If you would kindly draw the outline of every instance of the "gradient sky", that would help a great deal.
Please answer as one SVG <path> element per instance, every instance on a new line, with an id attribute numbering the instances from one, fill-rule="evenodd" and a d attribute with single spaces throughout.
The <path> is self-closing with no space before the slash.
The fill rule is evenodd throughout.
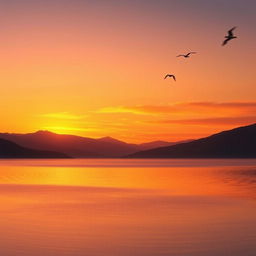
<path id="1" fill-rule="evenodd" d="M 1 119 L 0 132 L 19 132 L 24 133 L 42 130 L 93 137 L 110 136 L 130 142 L 141 142 L 160 139 L 172 141 L 205 136 L 218 131 L 256 122 L 256 80 L 255 75 L 256 15 L 256 2 L 252 0 L 132 0 L 41 0 L 0 0 L 0 28 L 1 34 L 0 45 Z M 227 30 L 234 26 L 238 26 L 236 33 L 240 37 L 222 48 L 221 44 Z M 189 51 L 198 51 L 190 59 L 176 58 L 176 55 Z M 177 82 L 162 79 L 167 72 L 176 74 Z"/>

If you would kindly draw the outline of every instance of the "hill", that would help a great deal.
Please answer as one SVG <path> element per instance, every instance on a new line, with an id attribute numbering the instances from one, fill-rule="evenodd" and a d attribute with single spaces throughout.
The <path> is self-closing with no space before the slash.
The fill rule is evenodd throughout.
<path id="1" fill-rule="evenodd" d="M 125 155 L 132 154 L 141 150 L 150 149 L 165 145 L 172 145 L 174 142 L 155 142 L 139 144 L 130 144 L 110 137 L 106 137 L 98 139 L 89 138 L 72 135 L 63 135 L 54 133 L 47 131 L 37 131 L 39 132 L 25 134 L 5 133 L 0 133 L 0 138 L 6 139 L 24 147 L 27 147 L 39 150 L 52 150 L 57 152 L 61 152 L 75 158 L 89 158 L 112 157 L 121 157 Z"/>
<path id="2" fill-rule="evenodd" d="M 143 151 L 127 156 L 133 158 L 256 158 L 256 124 L 252 124 L 252 125 L 241 127 L 226 131 L 221 132 L 208 137 L 181 144 Z"/>
<path id="3" fill-rule="evenodd" d="M 28 148 L 22 147 L 14 143 L 4 139 L 0 139 L 0 158 L 69 158 L 68 156 L 62 153 L 55 152 L 51 151 L 45 151 L 35 150 Z"/>

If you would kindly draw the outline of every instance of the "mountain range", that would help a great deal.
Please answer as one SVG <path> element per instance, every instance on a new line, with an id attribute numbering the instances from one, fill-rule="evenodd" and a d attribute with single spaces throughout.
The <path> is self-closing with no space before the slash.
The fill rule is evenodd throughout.
<path id="1" fill-rule="evenodd" d="M 158 148 L 135 153 L 128 156 L 128 157 L 133 158 L 256 158 L 256 124 L 245 126 L 226 131 L 221 132 L 208 137 L 192 141 L 187 143 L 183 143 L 171 146 L 163 147 Z"/>
<path id="2" fill-rule="evenodd" d="M 177 144 L 178 142 L 174 142 L 156 141 L 147 143 L 137 144 L 131 144 L 118 140 L 114 139 L 110 137 L 104 137 L 99 139 L 95 139 L 83 137 L 72 135 L 63 135 L 54 133 L 47 131 L 38 131 L 34 133 L 23 134 L 7 133 L 0 133 L 0 138 L 5 139 L 18 144 L 23 147 L 34 148 L 32 149 L 60 152 L 64 153 L 64 154 L 74 158 L 89 158 L 112 157 L 120 157 L 144 150 Z"/>
<path id="3" fill-rule="evenodd" d="M 108 158 L 112 157 L 139 158 L 256 158 L 256 124 L 236 128 L 231 130 L 225 131 L 203 138 L 191 141 L 170 142 L 160 141 L 138 144 L 131 144 L 108 137 L 104 137 L 99 139 L 95 139 L 71 135 L 62 135 L 46 131 L 40 131 L 33 133 L 24 134 L 0 133 L 0 158 L 65 158 L 69 157 L 76 158 Z"/>
<path id="4" fill-rule="evenodd" d="M 36 150 L 28 148 L 27 148 L 17 145 L 17 144 L 4 139 L 0 139 L 0 158 L 69 158 L 68 156 L 62 153 L 61 153 L 50 151 Z"/>

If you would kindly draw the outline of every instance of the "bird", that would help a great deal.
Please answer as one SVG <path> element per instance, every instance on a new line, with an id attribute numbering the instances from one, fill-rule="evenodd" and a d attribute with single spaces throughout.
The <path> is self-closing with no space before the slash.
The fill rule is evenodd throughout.
<path id="1" fill-rule="evenodd" d="M 171 74 L 167 74 L 164 79 L 168 78 L 169 77 L 174 79 L 175 82 L 176 80 L 176 79 L 175 75 Z"/>
<path id="2" fill-rule="evenodd" d="M 227 38 L 223 41 L 222 46 L 226 45 L 228 41 L 232 40 L 233 39 L 237 38 L 238 37 L 234 36 L 233 31 L 237 28 L 235 27 L 234 27 L 228 31 L 228 35 L 224 37 Z"/>
<path id="3" fill-rule="evenodd" d="M 196 54 L 196 52 L 190 52 L 186 54 L 181 54 L 175 57 L 182 57 L 186 58 L 190 57 L 190 54 Z"/>

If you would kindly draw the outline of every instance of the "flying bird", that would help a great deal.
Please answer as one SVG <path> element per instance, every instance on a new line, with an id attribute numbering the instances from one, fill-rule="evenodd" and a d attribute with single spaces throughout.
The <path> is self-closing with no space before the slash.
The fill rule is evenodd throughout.
<path id="1" fill-rule="evenodd" d="M 186 58 L 190 57 L 190 54 L 196 54 L 196 52 L 190 52 L 186 54 L 181 54 L 175 57 L 182 57 Z"/>
<path id="2" fill-rule="evenodd" d="M 176 77 L 172 74 L 167 74 L 164 79 L 168 78 L 169 77 L 174 79 L 174 81 L 176 81 Z"/>
<path id="3" fill-rule="evenodd" d="M 228 35 L 224 37 L 227 38 L 223 41 L 222 46 L 226 45 L 228 41 L 232 40 L 233 39 L 237 38 L 238 37 L 234 36 L 233 31 L 234 31 L 236 27 L 234 27 L 228 31 Z"/>

